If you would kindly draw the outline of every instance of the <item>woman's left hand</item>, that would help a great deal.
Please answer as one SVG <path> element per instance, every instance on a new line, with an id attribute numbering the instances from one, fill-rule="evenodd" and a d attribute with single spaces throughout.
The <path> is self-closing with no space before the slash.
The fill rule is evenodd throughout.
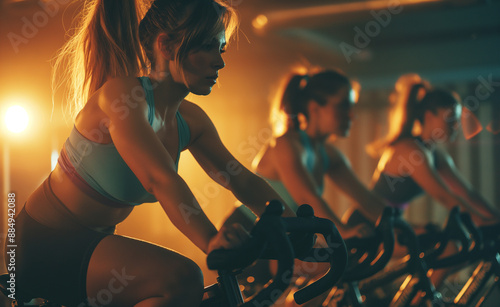
<path id="1" fill-rule="evenodd" d="M 208 253 L 214 250 L 219 249 L 227 249 L 236 248 L 240 246 L 247 240 L 251 237 L 249 233 L 240 223 L 235 223 L 235 224 L 223 226 L 215 236 L 210 240 L 208 247 Z"/>

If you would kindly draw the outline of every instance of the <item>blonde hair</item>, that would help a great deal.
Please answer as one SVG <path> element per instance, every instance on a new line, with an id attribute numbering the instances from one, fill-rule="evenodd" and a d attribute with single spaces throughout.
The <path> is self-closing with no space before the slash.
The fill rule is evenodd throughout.
<path id="1" fill-rule="evenodd" d="M 426 111 L 430 111 L 436 114 L 438 109 L 451 107 L 460 102 L 460 99 L 455 93 L 441 89 L 432 88 L 428 82 L 416 74 L 407 74 L 400 77 L 396 83 L 395 88 L 390 100 L 391 104 L 388 121 L 389 123 L 389 129 L 387 135 L 383 138 L 374 142 L 366 147 L 368 153 L 374 157 L 380 157 L 384 149 L 402 139 L 407 138 L 411 138 L 420 133 L 424 122 L 424 115 Z"/>
<path id="2" fill-rule="evenodd" d="M 154 61 L 153 46 L 154 40 L 161 31 L 170 35 L 172 41 L 181 43 L 175 59 L 180 63 L 186 58 L 189 51 L 202 44 L 201 40 L 226 30 L 226 36 L 230 37 L 237 26 L 237 19 L 232 8 L 216 0 L 153 0 L 148 10 L 147 4 L 138 5 L 135 0 L 86 0 L 78 20 L 75 32 L 56 55 L 52 78 L 53 94 L 61 88 L 65 89 L 64 93 L 67 98 L 67 110 L 73 117 L 82 109 L 89 97 L 103 85 L 108 79 L 123 76 L 136 76 L 147 75 Z"/>

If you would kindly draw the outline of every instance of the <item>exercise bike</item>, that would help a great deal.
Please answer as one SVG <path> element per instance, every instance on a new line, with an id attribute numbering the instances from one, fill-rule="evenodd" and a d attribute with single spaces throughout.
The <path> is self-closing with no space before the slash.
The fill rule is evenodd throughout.
<path id="1" fill-rule="evenodd" d="M 343 274 L 347 265 L 347 252 L 345 244 L 332 221 L 315 217 L 312 208 L 307 205 L 300 206 L 296 217 L 290 218 L 280 217 L 285 208 L 279 201 L 271 201 L 267 206 L 265 212 L 252 229 L 250 239 L 241 247 L 237 249 L 212 251 L 207 257 L 208 268 L 218 271 L 218 278 L 216 283 L 205 288 L 204 298 L 201 307 L 228 307 L 271 306 L 277 300 L 290 284 L 295 258 L 313 262 L 325 262 L 330 263 L 331 269 L 320 279 L 295 294 L 295 299 L 297 303 L 301 304 L 332 288 Z M 245 303 L 236 277 L 243 267 L 247 267 L 257 259 L 278 259 L 278 271 L 272 282 L 255 296 Z M 11 307 L 18 306 L 63 307 L 47 300 L 25 297 L 17 297 L 11 303 Z M 4 295 L 9 296 L 8 273 L 0 276 L 0 290 Z M 315 233 L 323 235 L 328 246 L 324 248 L 313 248 Z"/>

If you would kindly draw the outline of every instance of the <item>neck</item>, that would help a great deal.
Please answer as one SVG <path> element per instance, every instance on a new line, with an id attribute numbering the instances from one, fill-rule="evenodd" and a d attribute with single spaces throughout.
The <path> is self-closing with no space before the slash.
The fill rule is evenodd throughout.
<path id="1" fill-rule="evenodd" d="M 310 139 L 315 143 L 323 143 L 328 139 L 329 135 L 322 135 L 317 128 L 313 125 L 311 125 L 309 124 L 305 130 L 304 130 Z"/>
<path id="2" fill-rule="evenodd" d="M 189 93 L 189 91 L 185 85 L 174 81 L 171 74 L 167 71 L 152 71 L 148 77 L 150 78 L 152 83 L 155 97 L 155 101 L 157 108 L 162 114 L 166 121 L 173 120 L 178 109 L 181 103 Z"/>
<path id="3" fill-rule="evenodd" d="M 436 135 L 433 131 L 432 129 L 423 129 L 421 135 L 420 133 L 420 138 L 427 144 L 432 145 L 441 140 L 436 139 Z"/>
<path id="4" fill-rule="evenodd" d="M 427 130 L 423 130 L 421 134 L 420 135 L 423 145 L 429 149 L 433 149 L 438 143 L 442 143 L 442 140 L 436 139 L 435 133 L 434 135 L 431 129 L 431 131 Z"/>

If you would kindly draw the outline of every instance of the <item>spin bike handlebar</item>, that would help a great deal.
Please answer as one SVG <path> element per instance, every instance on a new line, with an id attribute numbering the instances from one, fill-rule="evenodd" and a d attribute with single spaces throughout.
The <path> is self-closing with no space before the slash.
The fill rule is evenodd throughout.
<path id="1" fill-rule="evenodd" d="M 315 262 L 329 262 L 331 266 L 330 270 L 322 277 L 313 283 L 295 293 L 295 301 L 299 304 L 306 302 L 333 287 L 342 275 L 347 265 L 347 251 L 343 240 L 334 224 L 330 220 L 314 217 L 312 208 L 304 204 L 298 212 L 301 216 L 290 218 L 280 217 L 284 209 L 283 205 L 277 201 L 271 201 L 268 205 L 265 212 L 252 229 L 250 239 L 246 241 L 244 246 L 236 249 L 212 251 L 207 258 L 208 268 L 215 270 L 234 270 L 243 268 L 251 264 L 258 259 L 278 259 L 278 271 L 272 283 L 262 290 L 251 300 L 241 306 L 251 306 L 259 302 L 274 302 L 277 298 L 276 293 L 283 292 L 291 282 L 295 254 L 294 250 L 301 254 L 300 259 L 304 261 Z M 293 247 L 287 234 L 309 234 L 318 233 L 324 235 L 328 248 L 312 248 L 312 242 Z"/>
<path id="2" fill-rule="evenodd" d="M 462 221 L 468 232 L 469 232 L 473 239 L 475 244 L 473 249 L 476 250 L 482 247 L 484 240 L 483 235 L 481 231 L 474 223 L 469 213 L 463 212 L 460 215 Z"/>
<path id="3" fill-rule="evenodd" d="M 346 246 L 351 253 L 363 257 L 363 261 L 355 263 L 355 266 L 348 268 L 342 278 L 345 281 L 359 281 L 375 274 L 384 268 L 391 258 L 393 253 L 395 240 L 393 227 L 394 219 L 394 210 L 390 207 L 386 207 L 383 212 L 375 227 L 375 235 L 367 237 L 356 237 L 345 239 Z M 377 251 L 382 243 L 383 249 L 381 254 Z"/>
<path id="4" fill-rule="evenodd" d="M 474 242 L 474 246 L 469 252 L 463 259 L 457 259 L 456 263 L 460 260 L 467 261 L 471 262 L 483 258 L 489 254 L 495 254 L 499 251 L 500 241 L 500 223 L 486 226 L 477 226 L 472 220 L 471 216 L 467 213 L 463 212 L 461 216 L 463 223 L 472 237 Z"/>
<path id="5" fill-rule="evenodd" d="M 408 250 L 410 257 L 408 263 L 408 269 L 413 272 L 420 263 L 420 259 L 419 255 L 421 251 L 420 248 L 420 244 L 414 231 L 412 226 L 410 224 L 400 217 L 395 217 L 394 222 L 394 229 L 398 231 L 397 239 L 400 244 L 406 246 Z"/>
<path id="6" fill-rule="evenodd" d="M 310 251 L 299 258 L 300 260 L 308 262 L 326 262 L 330 263 L 330 268 L 327 273 L 313 283 L 295 292 L 294 297 L 297 304 L 302 304 L 308 301 L 333 287 L 339 281 L 346 269 L 348 261 L 347 249 L 345 243 L 333 222 L 329 220 L 311 216 L 312 217 L 284 218 L 286 230 L 292 233 L 297 232 L 315 233 L 322 234 L 328 246 L 325 248 L 311 248 Z M 309 207 L 312 213 L 312 209 L 307 205 Z"/>
<path id="7" fill-rule="evenodd" d="M 483 244 L 483 236 L 480 230 L 473 222 L 470 215 L 468 213 L 462 212 L 460 214 L 460 218 L 463 225 L 466 229 L 470 235 L 471 239 L 471 243 L 474 243 L 470 249 L 466 249 L 462 248 L 460 252 L 454 255 L 449 256 L 440 260 L 448 266 L 453 266 L 473 261 L 483 256 L 484 247 Z"/>
<path id="8" fill-rule="evenodd" d="M 469 251 L 472 241 L 465 225 L 464 225 L 462 217 L 458 207 L 454 207 L 450 212 L 446 225 L 443 231 L 435 233 L 433 232 L 419 236 L 419 240 L 422 241 L 430 240 L 440 244 L 438 248 L 433 252 L 425 257 L 430 268 L 434 268 L 437 269 L 452 266 L 461 262 L 468 256 Z M 437 259 L 443 252 L 448 242 L 453 240 L 461 243 L 461 250 L 456 254 L 439 259 Z M 430 235 L 433 238 L 429 238 Z"/>
<path id="9" fill-rule="evenodd" d="M 484 240 L 484 243 L 489 242 L 498 242 L 500 239 L 500 223 L 484 226 L 480 226 L 478 227 L 481 233 Z"/>
<path id="10" fill-rule="evenodd" d="M 500 224 L 497 224 L 479 227 L 475 225 L 469 213 L 463 212 L 459 214 L 462 224 L 470 235 L 471 241 L 475 244 L 469 249 L 462 249 L 459 253 L 440 259 L 441 263 L 447 266 L 453 266 L 478 260 L 487 258 L 490 255 L 496 254 L 499 250 L 499 242 Z M 436 268 L 436 265 L 431 266 Z M 438 261 L 438 268 L 440 264 Z"/>

